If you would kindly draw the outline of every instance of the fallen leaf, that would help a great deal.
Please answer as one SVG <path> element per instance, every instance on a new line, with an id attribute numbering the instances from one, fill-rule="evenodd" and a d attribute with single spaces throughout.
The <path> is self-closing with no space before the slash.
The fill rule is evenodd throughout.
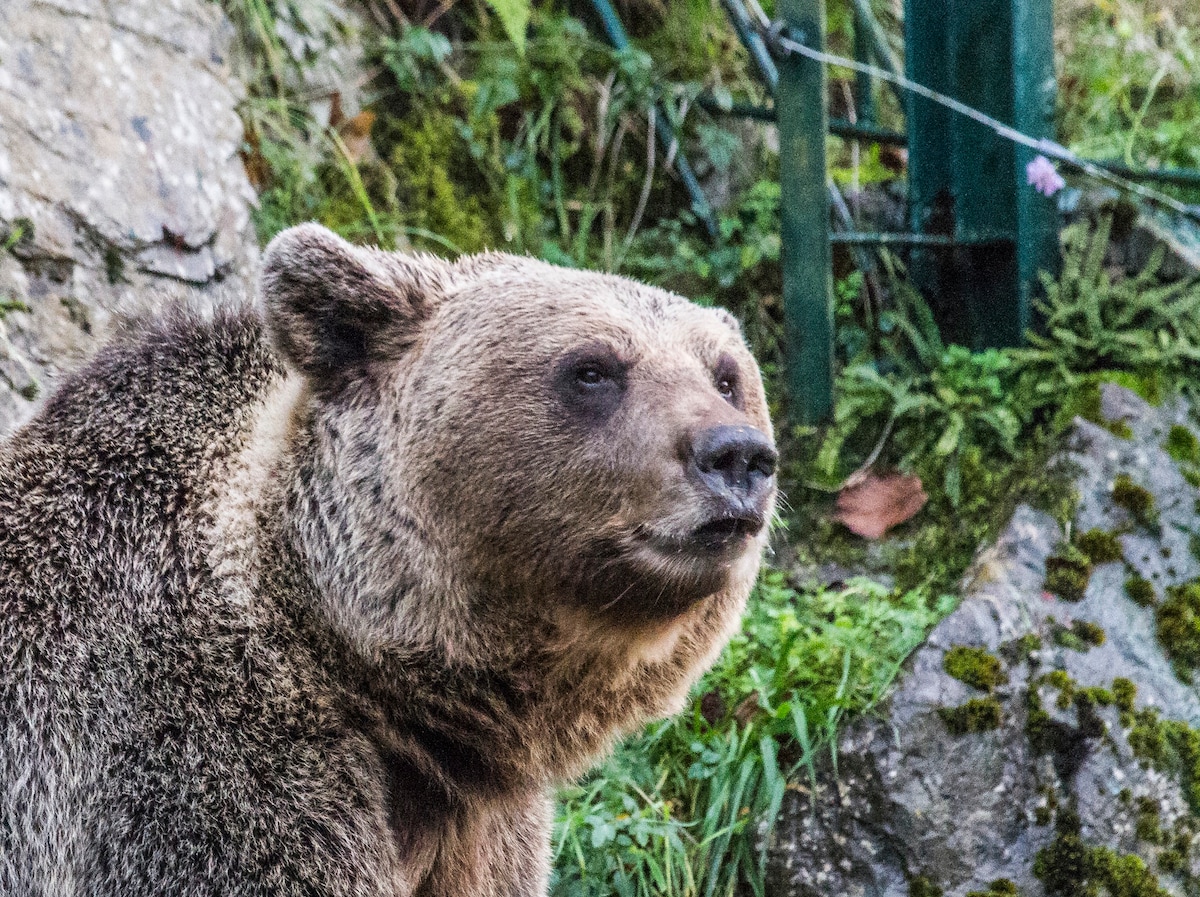
<path id="1" fill-rule="evenodd" d="M 924 507 L 929 499 L 918 476 L 889 473 L 884 475 L 869 474 L 840 491 L 837 498 L 835 519 L 857 535 L 874 540 L 881 538 L 889 529 L 912 518 Z"/>
<path id="2" fill-rule="evenodd" d="M 365 110 L 344 121 L 336 128 L 343 141 L 347 157 L 351 162 L 357 164 L 372 156 L 373 151 L 371 140 L 371 130 L 376 118 L 375 112 Z"/>

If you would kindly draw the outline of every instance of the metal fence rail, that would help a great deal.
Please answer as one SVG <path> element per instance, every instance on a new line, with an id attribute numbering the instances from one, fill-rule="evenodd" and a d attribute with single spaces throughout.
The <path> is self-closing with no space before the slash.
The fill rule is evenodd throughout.
<path id="1" fill-rule="evenodd" d="M 850 0 L 855 13 L 855 53 L 856 87 L 859 122 L 829 119 L 826 109 L 825 32 L 825 0 L 777 0 L 777 22 L 767 22 L 755 0 L 721 0 L 759 78 L 774 100 L 772 107 L 740 102 L 723 105 L 703 95 L 699 103 L 712 112 L 777 122 L 780 136 L 781 234 L 788 419 L 806 425 L 826 420 L 832 411 L 834 362 L 831 243 L 847 244 L 856 254 L 869 245 L 908 246 L 912 251 L 910 271 L 931 306 L 947 340 L 979 348 L 1019 344 L 1036 323 L 1034 309 L 1040 271 L 1056 272 L 1060 262 L 1056 203 L 1027 184 L 1026 167 L 1043 143 L 1074 167 L 1145 194 L 1154 192 L 1133 183 L 1146 181 L 1200 188 L 1200 171 L 1180 169 L 1154 171 L 1080 159 L 1052 141 L 1056 91 L 1053 52 L 1053 0 L 904 0 L 906 57 L 903 76 L 867 0 Z M 856 232 L 844 221 L 842 233 L 831 233 L 825 143 L 828 132 L 849 139 L 908 146 L 909 232 L 887 234 Z M 895 90 L 906 113 L 906 134 L 881 129 L 875 124 L 872 69 Z M 716 226 L 685 156 L 678 155 L 677 169 L 711 235 Z M 610 0 L 591 0 L 611 41 L 620 49 L 629 45 Z M 662 110 L 657 110 L 660 140 L 676 140 Z M 1159 194 L 1162 203 L 1182 205 Z"/>

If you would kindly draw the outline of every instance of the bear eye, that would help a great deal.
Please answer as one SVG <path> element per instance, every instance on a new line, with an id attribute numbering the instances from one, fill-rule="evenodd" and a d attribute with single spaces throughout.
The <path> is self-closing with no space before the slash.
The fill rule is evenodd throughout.
<path id="1" fill-rule="evenodd" d="M 592 364 L 587 364 L 580 367 L 576 370 L 575 377 L 578 383 L 584 386 L 596 386 L 602 384 L 605 380 L 609 379 L 604 372 L 599 366 Z"/>
<path id="2" fill-rule="evenodd" d="M 738 406 L 740 399 L 740 393 L 737 363 L 729 355 L 723 355 L 717 365 L 713 375 L 714 385 L 719 395 L 731 404 Z"/>
<path id="3" fill-rule="evenodd" d="M 612 348 L 602 345 L 590 345 L 567 353 L 555 367 L 554 381 L 555 391 L 568 409 L 579 417 L 592 423 L 598 423 L 608 418 L 621 403 L 626 389 L 629 365 L 620 358 Z"/>

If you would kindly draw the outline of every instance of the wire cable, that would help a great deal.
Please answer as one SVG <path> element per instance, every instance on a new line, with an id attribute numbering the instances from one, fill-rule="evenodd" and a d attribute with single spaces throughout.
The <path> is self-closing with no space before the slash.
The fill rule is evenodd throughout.
<path id="1" fill-rule="evenodd" d="M 839 55 L 817 50 L 789 37 L 783 36 L 781 23 L 774 23 L 765 36 L 765 42 L 781 51 L 798 54 L 817 62 L 841 67 L 876 77 L 952 110 L 990 129 L 999 136 L 1080 171 L 1089 176 L 1200 222 L 1200 207 L 1187 204 L 1162 192 L 1114 174 L 1085 159 L 1078 156 L 1056 141 L 1031 137 L 995 118 L 953 98 L 916 82 L 903 75 Z"/>

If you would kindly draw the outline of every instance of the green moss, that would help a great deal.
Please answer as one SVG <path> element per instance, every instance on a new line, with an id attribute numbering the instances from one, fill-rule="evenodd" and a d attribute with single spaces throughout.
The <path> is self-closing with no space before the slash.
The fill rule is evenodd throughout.
<path id="1" fill-rule="evenodd" d="M 1046 684 L 1062 692 L 1073 694 L 1075 683 L 1064 670 L 1054 670 L 1041 677 L 1035 684 Z"/>
<path id="2" fill-rule="evenodd" d="M 1080 822 L 1077 814 L 1071 810 L 1064 809 L 1059 812 L 1056 824 L 1055 838 L 1049 846 L 1038 852 L 1033 867 L 1033 873 L 1043 884 L 1049 897 L 1095 897 L 1094 889 L 1089 887 L 1089 880 L 1094 874 L 1092 852 L 1082 840 Z"/>
<path id="3" fill-rule="evenodd" d="M 1190 682 L 1190 671 L 1200 666 L 1200 580 L 1194 580 L 1185 584 L 1167 587 L 1165 600 L 1155 609 L 1156 627 L 1158 638 L 1165 651 L 1176 666 L 1177 672 Z"/>
<path id="4" fill-rule="evenodd" d="M 1039 826 L 1045 826 L 1049 825 L 1053 818 L 1053 812 L 1050 807 L 1040 806 L 1035 809 L 1035 823 Z"/>
<path id="5" fill-rule="evenodd" d="M 1000 647 L 1000 652 L 1010 665 L 1017 665 L 1029 661 L 1032 655 L 1042 648 L 1042 641 L 1040 637 L 1032 632 L 1006 643 Z"/>
<path id="6" fill-rule="evenodd" d="M 1121 676 L 1112 681 L 1112 690 L 1115 705 L 1123 712 L 1131 714 L 1134 710 L 1134 704 L 1137 692 L 1136 685 L 1130 680 Z"/>
<path id="7" fill-rule="evenodd" d="M 1114 693 L 1109 689 L 1098 686 L 1089 686 L 1082 688 L 1078 688 L 1075 697 L 1075 704 L 1086 703 L 1093 706 L 1112 706 L 1115 702 Z"/>
<path id="8" fill-rule="evenodd" d="M 908 893 L 909 897 L 943 897 L 944 891 L 939 887 L 927 876 L 920 875 L 910 879 L 908 885 Z"/>
<path id="9" fill-rule="evenodd" d="M 1155 708 L 1147 708 L 1127 714 L 1128 741 L 1133 754 L 1150 766 L 1177 777 L 1186 800 L 1194 813 L 1200 814 L 1200 731 L 1178 720 L 1162 720 Z"/>
<path id="10" fill-rule="evenodd" d="M 966 897 L 1016 897 L 1019 893 L 1017 886 L 1009 879 L 998 879 L 991 882 L 988 886 L 986 890 L 967 892 Z"/>
<path id="11" fill-rule="evenodd" d="M 1132 719 L 1129 724 L 1128 741 L 1135 756 L 1146 761 L 1148 765 L 1161 768 L 1167 764 L 1168 759 L 1165 736 L 1157 710 L 1150 707 L 1132 714 Z"/>
<path id="12" fill-rule="evenodd" d="M 1075 540 L 1076 547 L 1094 564 L 1100 564 L 1119 561 L 1123 560 L 1123 552 L 1116 534 L 1096 529 L 1092 529 L 1079 535 Z"/>
<path id="13" fill-rule="evenodd" d="M 1180 472 L 1185 481 L 1194 488 L 1200 489 L 1200 467 L 1187 464 L 1180 465 Z"/>
<path id="14" fill-rule="evenodd" d="M 1081 551 L 1073 545 L 1062 543 L 1055 554 L 1047 558 L 1044 589 L 1066 601 L 1079 601 L 1084 597 L 1091 574 L 1092 566 L 1090 559 Z"/>
<path id="15" fill-rule="evenodd" d="M 1101 377 L 1104 381 L 1111 382 L 1130 390 L 1139 396 L 1149 404 L 1156 407 L 1161 405 L 1165 398 L 1167 389 L 1162 370 L 1156 368 L 1138 372 L 1122 371 L 1110 371 L 1102 373 Z"/>
<path id="16" fill-rule="evenodd" d="M 1082 620 L 1075 620 L 1072 624 L 1071 630 L 1084 644 L 1094 647 L 1098 647 L 1104 644 L 1106 637 L 1104 629 L 1094 622 Z"/>
<path id="17" fill-rule="evenodd" d="M 1154 586 L 1150 581 L 1134 573 L 1125 580 L 1125 591 L 1129 598 L 1139 605 L 1145 607 L 1153 607 L 1157 600 Z"/>
<path id="18" fill-rule="evenodd" d="M 1187 860 L 1187 854 L 1174 848 L 1170 848 L 1161 852 L 1158 856 L 1157 860 L 1159 870 L 1166 874 L 1177 874 L 1185 871 Z"/>
<path id="19" fill-rule="evenodd" d="M 1076 651 L 1086 651 L 1103 644 L 1106 637 L 1103 628 L 1092 622 L 1081 620 L 1076 620 L 1068 627 L 1054 621 L 1051 630 L 1051 635 L 1055 644 Z"/>
<path id="20" fill-rule="evenodd" d="M 440 245 L 433 247 L 444 253 L 447 243 L 463 252 L 479 251 L 490 245 L 502 245 L 492 224 L 495 211 L 485 206 L 485 200 L 496 195 L 481 182 L 478 189 L 471 189 L 470 176 L 479 170 L 458 128 L 459 124 L 452 115 L 436 110 L 423 110 L 402 120 L 396 120 L 393 132 L 385 135 L 385 141 L 396 140 L 388 160 L 397 177 L 397 192 L 405 223 L 418 233 L 438 234 Z"/>
<path id="21" fill-rule="evenodd" d="M 975 688 L 990 692 L 996 685 L 1006 683 L 1008 678 L 1002 667 L 1000 660 L 982 648 L 976 648 L 961 646 L 955 646 L 945 653 L 943 661 L 943 669 L 951 676 Z"/>
<path id="22" fill-rule="evenodd" d="M 1130 425 L 1125 420 L 1118 420 L 1114 421 L 1108 421 L 1105 426 L 1111 433 L 1119 438 L 1127 440 L 1132 440 L 1135 434 Z"/>
<path id="23" fill-rule="evenodd" d="M 1187 427 L 1176 423 L 1170 429 L 1163 448 L 1176 462 L 1184 462 L 1192 464 L 1200 464 L 1200 439 Z"/>
<path id="24" fill-rule="evenodd" d="M 1136 484 L 1128 474 L 1120 474 L 1115 478 L 1112 493 L 1114 503 L 1126 510 L 1135 521 L 1141 525 L 1152 529 L 1157 527 L 1158 521 L 1156 505 L 1153 494 L 1143 487 Z"/>
<path id="25" fill-rule="evenodd" d="M 1144 841 L 1155 844 L 1164 843 L 1164 834 L 1161 827 L 1157 803 L 1151 798 L 1143 797 L 1138 800 L 1135 821 L 1135 833 L 1138 839 Z"/>
<path id="26" fill-rule="evenodd" d="M 971 733 L 980 733 L 998 728 L 1002 721 L 1002 712 L 1000 703 L 993 697 L 970 700 L 960 706 L 952 708 L 938 708 L 938 714 L 950 733 L 956 736 L 961 736 Z"/>
<path id="27" fill-rule="evenodd" d="M 1108 378 L 1096 376 L 1089 379 L 1066 397 L 1054 420 L 1054 427 L 1059 430 L 1066 430 L 1075 417 L 1080 417 L 1107 430 L 1120 438 L 1131 439 L 1134 434 L 1128 423 L 1122 420 L 1110 420 L 1104 417 L 1101 408 L 1101 383 Z"/>
<path id="28" fill-rule="evenodd" d="M 1089 846 L 1083 840 L 1078 815 L 1071 810 L 1061 810 L 1057 819 L 1055 837 L 1051 844 L 1038 853 L 1033 868 L 1034 875 L 1042 882 L 1049 897 L 1095 897 L 1102 892 L 1114 897 L 1167 897 L 1167 893 L 1141 858 L 1131 854 L 1119 854 L 1110 848 Z"/>

